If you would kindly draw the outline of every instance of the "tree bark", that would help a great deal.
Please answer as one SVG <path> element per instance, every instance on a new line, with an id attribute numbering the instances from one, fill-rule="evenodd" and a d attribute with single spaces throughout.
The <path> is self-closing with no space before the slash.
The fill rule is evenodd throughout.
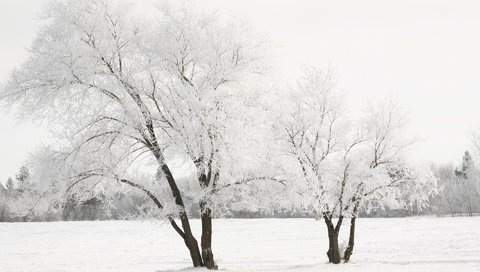
<path id="1" fill-rule="evenodd" d="M 202 234 L 201 239 L 201 243 L 203 263 L 205 267 L 211 270 L 217 270 L 218 268 L 214 260 L 214 257 L 212 249 L 212 226 L 211 209 L 206 206 L 206 204 L 203 200 L 200 204 L 201 208 Z"/>
<path id="2" fill-rule="evenodd" d="M 189 250 L 192 262 L 194 267 L 199 267 L 203 266 L 203 263 L 199 248 L 198 243 L 194 236 L 193 236 L 187 213 L 186 214 L 185 208 L 181 194 L 179 189 L 169 168 L 166 164 L 161 165 L 161 169 L 166 178 L 175 199 L 175 203 L 182 208 L 179 214 L 180 219 L 185 236 L 184 241 L 186 245 Z"/>
<path id="3" fill-rule="evenodd" d="M 329 242 L 329 248 L 327 252 L 327 256 L 329 260 L 330 263 L 339 264 L 341 261 L 339 246 L 338 240 L 338 236 L 341 224 L 341 217 L 337 223 L 337 227 L 334 227 L 332 221 L 326 216 L 324 216 L 325 223 L 327 227 Z"/>
<path id="4" fill-rule="evenodd" d="M 344 257 L 344 262 L 349 262 L 351 256 L 353 252 L 354 244 L 355 230 L 355 226 L 356 216 L 353 216 L 351 219 L 350 229 L 349 236 L 349 240 L 347 249 L 345 250 Z"/>
<path id="5" fill-rule="evenodd" d="M 202 233 L 201 239 L 202 259 L 205 267 L 211 270 L 217 270 L 218 268 L 214 260 L 214 257 L 212 249 L 212 212 L 206 200 L 202 199 L 199 204 L 201 211 Z M 212 172 L 208 170 L 208 174 L 200 173 L 199 180 L 200 184 L 202 188 L 207 188 L 209 185 L 213 177 L 217 177 L 217 175 L 212 176 Z"/>
<path id="6" fill-rule="evenodd" d="M 193 266 L 196 267 L 202 267 L 203 265 L 202 259 L 200 253 L 197 240 L 195 239 L 193 235 L 186 235 L 184 239 L 185 244 L 189 250 Z"/>

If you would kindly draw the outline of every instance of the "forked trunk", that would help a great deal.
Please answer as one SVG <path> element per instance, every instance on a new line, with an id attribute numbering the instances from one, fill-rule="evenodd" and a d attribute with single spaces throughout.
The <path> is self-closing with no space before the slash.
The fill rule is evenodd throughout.
<path id="1" fill-rule="evenodd" d="M 339 246 L 338 239 L 338 232 L 337 232 L 333 229 L 328 229 L 329 244 L 329 248 L 327 252 L 327 255 L 330 263 L 338 264 L 341 262 Z"/>
<path id="2" fill-rule="evenodd" d="M 202 224 L 202 230 L 201 243 L 203 263 L 205 267 L 211 270 L 217 270 L 218 268 L 214 260 L 214 257 L 212 249 L 212 223 L 211 212 L 210 208 L 204 207 L 202 210 L 201 218 Z M 200 206 L 205 206 L 204 203 Z"/>
<path id="3" fill-rule="evenodd" d="M 336 227 L 335 228 L 332 222 L 328 217 L 324 216 L 326 226 L 327 226 L 328 235 L 329 243 L 329 248 L 327 252 L 327 256 L 329 260 L 330 263 L 339 264 L 341 261 L 339 246 L 338 240 L 338 236 L 341 224 L 341 222 L 342 218 L 340 218 L 338 223 Z"/>
<path id="4" fill-rule="evenodd" d="M 179 189 L 178 188 L 174 178 L 169 168 L 166 164 L 162 164 L 161 169 L 166 178 L 175 199 L 175 204 L 182 208 L 179 215 L 182 227 L 184 233 L 183 238 L 186 245 L 190 253 L 191 259 L 194 267 L 200 267 L 204 266 L 198 245 L 198 243 L 193 234 L 191 228 L 188 216 L 185 210 L 185 206 Z"/>
<path id="5" fill-rule="evenodd" d="M 353 252 L 354 246 L 355 228 L 356 215 L 351 218 L 350 230 L 349 235 L 349 239 L 348 246 L 345 251 L 344 256 L 344 261 L 348 263 Z"/>

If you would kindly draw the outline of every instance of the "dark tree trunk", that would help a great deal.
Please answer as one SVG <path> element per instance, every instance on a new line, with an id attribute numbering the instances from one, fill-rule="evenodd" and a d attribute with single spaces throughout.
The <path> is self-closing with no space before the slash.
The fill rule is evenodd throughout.
<path id="1" fill-rule="evenodd" d="M 338 233 L 334 229 L 328 228 L 329 248 L 327 252 L 327 255 L 330 263 L 339 264 L 341 260 L 340 255 L 338 240 Z"/>
<path id="2" fill-rule="evenodd" d="M 163 164 L 161 169 L 166 178 L 175 199 L 175 203 L 182 208 L 179 214 L 180 219 L 184 233 L 184 241 L 186 245 L 189 250 L 192 261 L 194 267 L 199 267 L 203 266 L 202 258 L 200 252 L 197 241 L 193 235 L 192 232 L 188 216 L 185 210 L 185 206 L 179 189 L 169 168 L 166 164 Z"/>
<path id="3" fill-rule="evenodd" d="M 212 249 L 212 226 L 211 209 L 207 207 L 203 201 L 200 206 L 201 206 L 202 210 L 201 214 L 202 228 L 201 244 L 203 261 L 204 266 L 212 270 L 217 270 L 218 268 L 214 260 L 214 257 Z"/>
<path id="4" fill-rule="evenodd" d="M 191 258 L 193 266 L 196 267 L 201 267 L 204 265 L 203 264 L 197 241 L 194 237 L 194 236 L 190 234 L 191 235 L 185 235 L 184 241 L 190 253 Z"/>
<path id="5" fill-rule="evenodd" d="M 199 204 L 201 211 L 202 233 L 201 240 L 201 244 L 203 263 L 205 267 L 211 270 L 217 270 L 218 268 L 215 262 L 213 253 L 212 248 L 212 212 L 206 200 L 202 199 Z M 199 177 L 199 181 L 202 188 L 207 188 L 212 180 L 212 172 L 209 170 L 208 175 L 202 174 Z M 214 177 L 218 177 L 218 175 L 214 175 Z"/>
<path id="6" fill-rule="evenodd" d="M 351 218 L 350 230 L 349 235 L 349 239 L 348 246 L 344 254 L 344 261 L 348 263 L 353 252 L 354 246 L 355 228 L 356 215 Z"/>
<path id="7" fill-rule="evenodd" d="M 170 217 L 169 219 L 175 229 L 183 239 L 190 253 L 191 259 L 194 267 L 199 267 L 203 266 L 202 259 L 197 241 L 192 233 L 191 227 L 189 221 L 188 215 L 187 215 L 181 193 L 178 187 L 171 171 L 166 163 L 162 153 L 162 149 L 159 147 L 155 132 L 151 115 L 147 107 L 138 94 L 130 90 L 134 89 L 126 82 L 122 81 L 122 83 L 127 90 L 128 93 L 136 103 L 139 109 L 140 109 L 145 120 L 145 125 L 147 129 L 149 137 L 144 136 L 145 143 L 152 152 L 156 159 L 160 167 L 161 172 L 164 174 L 173 196 L 175 200 L 175 204 L 180 207 L 179 216 L 182 225 L 183 233 L 181 232 L 180 228 L 176 225 Z M 114 73 L 110 66 L 110 72 Z"/>
<path id="8" fill-rule="evenodd" d="M 330 263 L 339 264 L 341 261 L 339 246 L 338 240 L 338 236 L 342 220 L 342 218 L 339 218 L 339 222 L 338 220 L 337 225 L 335 228 L 331 220 L 326 216 L 324 216 L 325 222 L 327 227 L 329 243 L 329 248 L 327 252 L 327 256 L 329 260 Z"/>

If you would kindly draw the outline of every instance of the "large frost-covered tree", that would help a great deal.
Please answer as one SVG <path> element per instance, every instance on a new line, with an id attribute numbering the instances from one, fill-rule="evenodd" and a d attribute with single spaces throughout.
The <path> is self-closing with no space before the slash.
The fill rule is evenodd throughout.
<path id="1" fill-rule="evenodd" d="M 232 193 L 236 185 L 249 185 L 255 180 L 276 180 L 256 173 L 265 157 L 253 149 L 262 147 L 261 138 L 254 136 L 261 130 L 263 109 L 258 106 L 262 91 L 252 85 L 264 71 L 264 43 L 253 36 L 252 31 L 218 20 L 214 15 L 197 12 L 186 3 L 175 5 L 162 4 L 157 11 L 148 15 L 123 1 L 95 0 L 52 1 L 45 9 L 45 22 L 32 46 L 28 60 L 17 70 L 13 72 L 2 94 L 4 103 L 18 105 L 25 116 L 43 120 L 50 125 L 57 139 L 54 147 L 38 153 L 33 177 L 49 184 L 39 188 L 39 195 L 57 199 L 48 203 L 53 207 L 70 197 L 87 198 L 93 189 L 107 190 L 117 185 L 135 188 L 145 193 L 168 220 L 187 246 L 194 266 L 205 266 L 211 269 L 217 269 L 211 248 L 212 226 L 212 214 L 232 199 Z M 185 184 L 180 184 L 168 156 L 169 150 L 186 157 L 196 175 Z M 191 229 L 185 196 L 199 204 L 202 223 L 201 251 Z M 187 187 L 193 187 L 197 190 L 186 192 Z"/>
<path id="2" fill-rule="evenodd" d="M 357 121 L 353 121 L 345 114 L 342 103 L 342 95 L 336 91 L 334 81 L 331 72 L 325 72 L 315 69 L 307 69 L 304 77 L 292 91 L 293 96 L 280 123 L 279 131 L 284 143 L 280 145 L 282 154 L 286 159 L 285 165 L 291 185 L 301 197 L 295 202 L 312 211 L 325 221 L 329 240 L 328 258 L 331 263 L 340 263 L 343 255 L 344 260 L 348 261 L 353 251 L 356 218 L 361 210 L 368 212 L 374 209 L 388 208 L 398 208 L 413 205 L 424 206 L 432 193 L 436 193 L 436 180 L 429 170 L 411 166 L 404 158 L 405 150 L 413 143 L 404 135 L 405 120 L 395 103 L 386 102 L 370 107 L 365 115 Z M 345 251 L 340 253 L 338 239 L 340 230 L 344 218 L 350 218 L 351 222 L 349 243 Z"/>

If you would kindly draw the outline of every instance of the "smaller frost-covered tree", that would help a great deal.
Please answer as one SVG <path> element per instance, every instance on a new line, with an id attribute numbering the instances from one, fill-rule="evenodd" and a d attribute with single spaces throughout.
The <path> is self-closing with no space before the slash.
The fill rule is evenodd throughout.
<path id="1" fill-rule="evenodd" d="M 414 205 L 422 207 L 426 204 L 432 194 L 436 193 L 436 180 L 429 170 L 411 166 L 404 158 L 405 149 L 413 143 L 404 136 L 405 121 L 396 105 L 392 103 L 382 103 L 369 108 L 365 116 L 355 123 L 349 120 L 343 113 L 341 95 L 335 90 L 333 78 L 330 72 L 325 73 L 315 69 L 309 69 L 299 83 L 290 102 L 289 111 L 283 115 L 281 123 L 283 142 L 282 154 L 287 158 L 285 168 L 289 174 L 290 184 L 301 197 L 297 202 L 302 208 L 311 210 L 325 221 L 329 240 L 328 258 L 331 263 L 340 263 L 343 255 L 344 261 L 349 261 L 354 245 L 355 222 L 359 212 L 385 208 L 401 208 Z M 344 218 L 351 218 L 350 236 L 346 252 L 340 252 L 338 238 Z"/>

